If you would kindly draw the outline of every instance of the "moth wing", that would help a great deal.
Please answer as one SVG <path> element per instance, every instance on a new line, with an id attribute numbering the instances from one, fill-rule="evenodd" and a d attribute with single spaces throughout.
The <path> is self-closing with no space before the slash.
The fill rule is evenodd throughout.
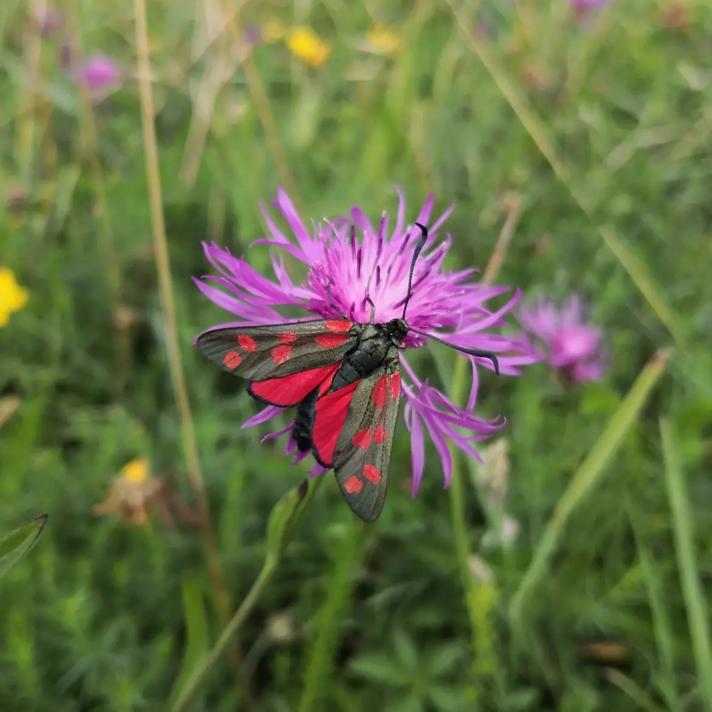
<path id="1" fill-rule="evenodd" d="M 392 445 L 396 424 L 400 395 L 400 375 L 396 361 L 355 384 L 348 400 L 348 410 L 339 429 L 331 459 L 342 494 L 355 514 L 365 521 L 372 522 L 378 517 L 383 507 L 387 486 Z M 319 431 L 319 406 L 321 399 L 317 403 L 317 416 L 314 427 L 313 440 L 316 449 L 325 442 Z M 328 397 L 340 392 L 336 391 Z"/>
<path id="2" fill-rule="evenodd" d="M 275 325 L 212 329 L 202 333 L 196 338 L 196 343 L 201 352 L 225 371 L 253 381 L 261 381 L 280 378 L 301 372 L 308 371 L 340 362 L 356 342 L 357 338 L 353 331 L 354 323 L 343 320 L 318 320 Z"/>

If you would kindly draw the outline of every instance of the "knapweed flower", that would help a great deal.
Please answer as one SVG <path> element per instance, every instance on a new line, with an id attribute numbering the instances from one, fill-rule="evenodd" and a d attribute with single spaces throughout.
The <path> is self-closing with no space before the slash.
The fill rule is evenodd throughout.
<path id="1" fill-rule="evenodd" d="M 117 63 L 111 57 L 104 55 L 95 55 L 84 61 L 77 73 L 77 79 L 92 95 L 97 96 L 101 95 L 117 85 L 121 80 L 122 73 Z"/>
<path id="2" fill-rule="evenodd" d="M 286 42 L 288 47 L 297 58 L 312 68 L 317 68 L 325 62 L 331 51 L 331 47 L 329 43 L 321 39 L 311 28 L 305 27 L 298 27 L 288 33 Z"/>
<path id="3" fill-rule="evenodd" d="M 240 319 L 214 328 L 278 324 L 295 319 L 281 314 L 279 308 L 297 309 L 314 318 L 335 319 L 346 317 L 357 323 L 382 323 L 402 317 L 414 247 L 421 231 L 406 224 L 404 198 L 401 191 L 394 225 L 385 212 L 374 226 L 360 208 L 354 207 L 348 216 L 319 222 L 309 231 L 286 193 L 279 189 L 274 204 L 286 224 L 286 230 L 261 206 L 269 234 L 252 244 L 276 247 L 270 256 L 274 277 L 263 276 L 242 257 L 237 257 L 214 243 L 204 243 L 205 257 L 218 274 L 194 280 L 201 292 L 216 304 Z M 452 207 L 432 221 L 433 196 L 429 196 L 415 220 L 429 228 L 427 241 L 414 268 L 411 294 L 405 318 L 409 326 L 463 348 L 484 350 L 498 354 L 500 373 L 519 376 L 521 366 L 539 360 L 526 339 L 507 336 L 503 331 L 507 316 L 521 299 L 517 289 L 504 303 L 492 308 L 489 302 L 510 292 L 510 288 L 474 282 L 475 269 L 448 271 L 442 267 L 451 245 L 451 238 L 439 236 Z M 471 361 L 473 380 L 468 402 L 464 409 L 453 403 L 439 390 L 418 376 L 401 350 L 402 391 L 405 402 L 404 419 L 411 436 L 413 495 L 419 487 L 424 467 L 424 437 L 428 434 L 443 464 L 446 485 L 451 475 L 450 442 L 472 457 L 478 457 L 475 445 L 506 425 L 502 418 L 489 421 L 473 414 L 478 384 L 476 365 L 494 368 L 487 358 L 465 355 Z M 268 421 L 283 409 L 270 405 L 243 424 L 243 428 Z M 281 252 L 300 262 L 306 269 L 305 279 L 293 280 Z M 297 452 L 292 423 L 280 431 L 263 437 L 263 441 L 289 433 L 287 453 Z M 409 331 L 402 342 L 407 349 L 424 346 L 430 339 Z M 316 465 L 311 474 L 324 472 Z"/>
<path id="4" fill-rule="evenodd" d="M 519 316 L 523 327 L 540 345 L 549 364 L 560 372 L 570 380 L 577 381 L 599 380 L 604 373 L 606 360 L 602 340 L 602 333 L 598 328 L 588 322 L 583 302 L 578 295 L 572 295 L 564 306 L 560 308 L 552 301 L 544 300 L 535 305 L 521 308 Z"/>
<path id="5" fill-rule="evenodd" d="M 389 55 L 394 54 L 400 48 L 400 39 L 398 35 L 383 26 L 377 25 L 372 28 L 367 34 L 367 38 L 368 49 L 378 54 Z"/>
<path id="6" fill-rule="evenodd" d="M 14 273 L 9 268 L 0 266 L 0 328 L 6 326 L 9 320 L 11 314 L 20 310 L 25 306 L 28 300 L 28 291 L 17 283 Z"/>

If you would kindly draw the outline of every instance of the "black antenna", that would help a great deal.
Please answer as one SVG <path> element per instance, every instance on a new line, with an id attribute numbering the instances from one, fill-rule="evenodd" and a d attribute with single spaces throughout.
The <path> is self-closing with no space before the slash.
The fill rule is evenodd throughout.
<path id="1" fill-rule="evenodd" d="M 490 359 L 497 375 L 500 375 L 499 365 L 497 357 L 492 353 L 490 352 L 458 346 L 444 340 L 431 334 L 419 330 L 409 326 L 408 330 L 430 339 L 432 339 L 463 353 L 473 356 Z"/>
<path id="2" fill-rule="evenodd" d="M 416 261 L 428 238 L 428 231 L 426 227 L 420 223 L 416 222 L 414 223 L 421 231 L 421 236 L 416 245 L 414 250 L 410 268 L 407 294 L 405 300 L 401 319 L 404 320 L 408 303 L 412 293 L 412 282 L 414 271 Z"/>

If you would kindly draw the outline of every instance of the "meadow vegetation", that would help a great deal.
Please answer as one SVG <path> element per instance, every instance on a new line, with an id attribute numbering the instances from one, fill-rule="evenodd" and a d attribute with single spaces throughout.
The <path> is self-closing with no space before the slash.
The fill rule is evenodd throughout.
<path id="1" fill-rule="evenodd" d="M 41 540 L 0 579 L 0 709 L 130 712 L 174 707 L 261 571 L 264 575 L 223 655 L 217 657 L 183 709 L 268 712 L 383 709 L 389 712 L 712 710 L 712 657 L 709 640 L 712 569 L 712 298 L 710 234 L 712 5 L 702 0 L 615 0 L 585 9 L 563 0 L 342 2 L 338 0 L 149 2 L 146 34 L 138 23 L 145 1 L 6 2 L 0 3 L 2 125 L 0 163 L 0 534 L 49 514 Z M 199 330 L 230 319 L 200 294 L 190 278 L 208 272 L 200 240 L 213 240 L 239 254 L 266 231 L 258 205 L 271 199 L 283 185 L 307 220 L 343 215 L 357 203 L 374 219 L 396 206 L 395 185 L 407 194 L 410 221 L 430 191 L 436 195 L 436 215 L 455 201 L 449 269 L 477 265 L 502 283 L 523 288 L 526 301 L 581 294 L 604 335 L 608 366 L 602 380 L 573 384 L 539 362 L 517 379 L 481 372 L 478 414 L 507 414 L 508 427 L 482 446 L 485 465 L 457 456 L 451 486 L 444 491 L 440 461 L 431 447 L 419 496 L 411 499 L 409 433 L 398 423 L 388 499 L 378 522 L 364 526 L 345 506 L 330 474 L 297 505 L 308 462 L 291 467 L 280 442 L 259 443 L 269 427 L 239 428 L 258 409 L 241 382 L 214 369 L 191 345 Z M 420 371 L 464 404 L 470 375 L 444 347 L 429 347 L 414 357 Z M 266 271 L 270 251 L 252 248 L 250 263 Z M 160 175 L 147 179 L 155 148 Z"/>

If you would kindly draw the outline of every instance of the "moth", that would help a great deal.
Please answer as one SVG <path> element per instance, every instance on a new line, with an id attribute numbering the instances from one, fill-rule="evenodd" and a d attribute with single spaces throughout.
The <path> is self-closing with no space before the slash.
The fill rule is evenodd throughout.
<path id="1" fill-rule="evenodd" d="M 211 329 L 199 335 L 195 342 L 204 355 L 226 371 L 248 380 L 248 393 L 259 402 L 286 408 L 297 406 L 293 436 L 300 451 L 310 451 L 324 468 L 333 468 L 341 491 L 352 511 L 364 521 L 372 522 L 380 515 L 384 502 L 401 392 L 399 352 L 405 348 L 403 341 L 409 331 L 440 342 L 467 354 L 489 359 L 499 374 L 497 357 L 489 352 L 459 347 L 409 326 L 405 319 L 416 261 L 428 238 L 427 227 L 415 222 L 421 233 L 414 249 L 401 317 L 382 323 L 373 323 L 374 309 L 372 301 L 370 323 L 358 323 L 342 314 L 340 318 L 291 322 L 285 324 Z"/>

